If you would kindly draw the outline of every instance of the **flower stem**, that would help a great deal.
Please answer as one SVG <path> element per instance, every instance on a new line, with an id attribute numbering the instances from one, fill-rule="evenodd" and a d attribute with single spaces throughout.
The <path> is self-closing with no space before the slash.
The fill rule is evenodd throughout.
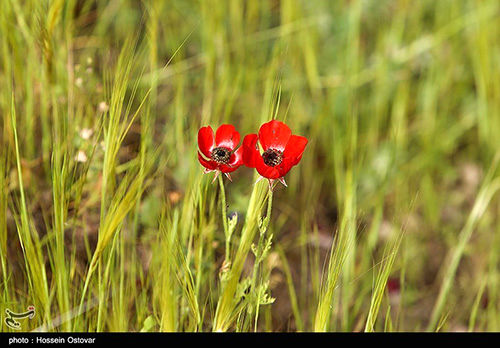
<path id="1" fill-rule="evenodd" d="M 260 234 L 258 244 L 256 251 L 255 259 L 255 263 L 253 271 L 250 289 L 250 293 L 254 294 L 256 290 L 257 285 L 257 278 L 259 271 L 261 265 L 264 258 L 266 239 L 266 234 L 270 221 L 271 214 L 272 208 L 273 194 L 273 190 L 271 186 L 268 191 L 266 216 L 262 221 L 262 225 L 260 228 Z M 254 327 L 254 331 L 257 331 L 257 325 L 259 312 L 260 300 L 260 288 L 259 293 L 256 298 L 255 308 Z M 251 307 L 248 309 L 252 310 Z"/>
<path id="2" fill-rule="evenodd" d="M 221 196 L 221 204 L 222 216 L 225 238 L 225 246 L 226 244 L 225 253 L 225 260 L 227 264 L 230 260 L 230 240 L 231 236 L 229 232 L 227 216 L 227 208 L 225 190 L 223 180 L 222 173 L 219 173 L 218 178 L 220 188 Z"/>
<path id="3" fill-rule="evenodd" d="M 223 285 L 217 305 L 216 311 L 213 323 L 213 331 L 227 331 L 233 320 L 235 313 L 237 301 L 235 301 L 235 297 L 240 278 L 245 261 L 253 241 L 261 212 L 265 201 L 265 197 L 267 190 L 265 190 L 264 185 L 255 185 L 252 192 L 245 217 L 245 221 L 241 232 L 241 236 L 235 254 Z"/>

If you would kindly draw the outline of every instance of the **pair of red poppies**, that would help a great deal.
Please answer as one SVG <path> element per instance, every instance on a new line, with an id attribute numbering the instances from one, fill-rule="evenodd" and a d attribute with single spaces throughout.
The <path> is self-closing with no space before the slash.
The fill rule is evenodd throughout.
<path id="1" fill-rule="evenodd" d="M 216 171 L 224 173 L 229 177 L 229 173 L 234 171 L 244 164 L 248 167 L 255 168 L 260 175 L 270 180 L 279 180 L 284 183 L 284 177 L 292 167 L 298 164 L 308 141 L 305 137 L 292 134 L 290 128 L 282 122 L 274 120 L 261 125 L 258 134 L 249 134 L 244 137 L 242 146 L 238 147 L 240 136 L 233 125 L 220 125 L 215 134 L 210 126 L 200 128 L 198 135 L 198 145 L 199 149 L 198 156 L 200 162 L 205 168 L 205 172 Z M 262 150 L 258 147 L 259 142 Z"/>

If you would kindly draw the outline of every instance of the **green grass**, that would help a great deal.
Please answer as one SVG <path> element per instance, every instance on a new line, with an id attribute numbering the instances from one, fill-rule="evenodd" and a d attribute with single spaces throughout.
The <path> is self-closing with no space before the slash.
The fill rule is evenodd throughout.
<path id="1" fill-rule="evenodd" d="M 22 330 L 65 331 L 496 331 L 500 330 L 500 200 L 497 193 L 500 188 L 500 65 L 500 5 L 497 0 L 377 1 L 282 0 L 278 1 L 208 0 L 13 1 L 0 1 L 0 311 L 22 312 L 30 305 L 36 306 L 35 318 L 21 320 Z M 310 139 L 301 161 L 286 177 L 288 188 L 278 183 L 272 195 L 253 169 L 243 167 L 232 174 L 233 181 L 204 174 L 197 158 L 197 133 L 200 126 L 230 123 L 244 136 L 273 118 L 287 122 L 293 132 Z M 388 282 L 401 284 L 398 294 L 388 290 Z M 2 322 L 1 331 L 12 331 Z"/>

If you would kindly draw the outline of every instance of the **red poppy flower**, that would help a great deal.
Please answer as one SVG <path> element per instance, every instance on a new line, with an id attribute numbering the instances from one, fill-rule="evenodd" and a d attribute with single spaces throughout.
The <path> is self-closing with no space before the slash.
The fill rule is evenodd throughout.
<path id="1" fill-rule="evenodd" d="M 198 135 L 198 145 L 199 149 L 198 154 L 198 158 L 202 166 L 205 167 L 205 172 L 215 171 L 225 173 L 226 175 L 230 179 L 229 173 L 234 171 L 243 164 L 242 157 L 242 147 L 236 149 L 240 140 L 240 134 L 236 131 L 234 126 L 225 124 L 219 127 L 215 134 L 210 126 L 200 128 Z"/>
<path id="2" fill-rule="evenodd" d="M 400 291 L 400 280 L 397 278 L 389 278 L 387 282 L 387 288 L 390 295 L 392 294 L 399 293 Z"/>
<path id="3" fill-rule="evenodd" d="M 273 120 L 262 125 L 259 130 L 258 134 L 250 134 L 245 137 L 243 143 L 243 160 L 246 166 L 256 169 L 261 176 L 270 180 L 270 185 L 276 179 L 282 182 L 286 187 L 286 184 L 283 177 L 287 174 L 292 167 L 298 164 L 301 158 L 308 141 L 304 136 L 292 135 L 291 129 L 287 125 L 279 121 Z M 261 153 L 258 148 L 257 142 L 259 142 L 263 152 Z"/>

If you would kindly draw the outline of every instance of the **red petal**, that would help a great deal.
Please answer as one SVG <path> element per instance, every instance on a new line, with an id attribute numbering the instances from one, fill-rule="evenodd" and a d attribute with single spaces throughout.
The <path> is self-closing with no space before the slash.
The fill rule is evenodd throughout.
<path id="1" fill-rule="evenodd" d="M 217 163 L 214 161 L 204 159 L 202 155 L 198 151 L 198 158 L 201 165 L 210 170 L 213 170 L 217 168 Z"/>
<path id="2" fill-rule="evenodd" d="M 230 166 L 234 166 L 238 165 L 239 166 L 243 164 L 243 147 L 240 147 L 231 155 L 229 164 Z"/>
<path id="3" fill-rule="evenodd" d="M 255 153 L 254 152 L 253 158 L 255 167 L 258 173 L 263 177 L 270 179 L 276 179 L 280 177 L 280 174 L 277 168 L 278 167 L 272 167 L 265 164 L 263 159 L 259 152 L 257 150 L 255 155 Z"/>
<path id="4" fill-rule="evenodd" d="M 205 157 L 210 158 L 211 156 L 211 151 L 214 147 L 215 144 L 214 139 L 214 134 L 212 128 L 210 127 L 211 126 L 201 127 L 198 133 L 198 146 L 200 150 L 205 156 Z"/>
<path id="5" fill-rule="evenodd" d="M 279 150 L 283 152 L 291 135 L 291 130 L 287 125 L 279 121 L 273 120 L 269 122 L 262 125 L 259 130 L 259 141 L 262 146 L 264 151 L 270 148 Z"/>
<path id="6" fill-rule="evenodd" d="M 229 150 L 234 150 L 239 143 L 240 139 L 240 135 L 235 129 L 233 125 L 224 124 L 219 127 L 216 132 L 215 138 L 216 146 L 219 147 L 225 147 L 231 149 Z"/>
<path id="7" fill-rule="evenodd" d="M 223 164 L 219 166 L 219 170 L 223 173 L 227 174 L 232 172 L 239 168 L 239 166 L 231 167 Z"/>
<path id="8" fill-rule="evenodd" d="M 285 150 L 283 154 L 283 160 L 281 164 L 276 167 L 280 173 L 280 177 L 285 176 L 290 170 L 294 166 L 299 163 L 303 153 L 308 141 L 305 137 L 294 135 L 292 135 L 289 140 L 286 146 Z"/>
<path id="9" fill-rule="evenodd" d="M 284 177 L 290 170 L 294 165 L 293 162 L 296 159 L 294 158 L 283 158 L 283 160 L 279 165 L 275 167 L 278 171 L 279 173 L 279 177 Z"/>
<path id="10" fill-rule="evenodd" d="M 300 136 L 296 135 L 292 135 L 289 140 L 284 151 L 283 156 L 284 158 L 288 158 L 293 159 L 292 165 L 296 165 L 300 160 L 303 152 L 308 142 L 307 138 Z"/>
<path id="11" fill-rule="evenodd" d="M 264 162 L 262 158 L 260 156 L 260 160 L 256 161 L 256 169 L 259 174 L 264 177 L 270 179 L 276 179 L 280 177 L 280 173 L 276 167 L 267 166 Z"/>
<path id="12" fill-rule="evenodd" d="M 257 148 L 257 144 L 258 138 L 257 134 L 249 134 L 244 137 L 242 146 L 243 152 L 243 161 L 246 166 L 251 168 L 255 168 L 255 163 L 258 157 L 261 157 L 259 152 Z"/>
<path id="13" fill-rule="evenodd" d="M 232 154 L 231 153 L 230 161 L 227 165 L 223 165 L 225 164 L 220 165 L 220 170 L 224 173 L 229 173 L 234 171 L 240 167 L 243 163 L 243 158 L 242 160 L 243 153 L 243 149 L 244 148 L 240 147 Z"/>

